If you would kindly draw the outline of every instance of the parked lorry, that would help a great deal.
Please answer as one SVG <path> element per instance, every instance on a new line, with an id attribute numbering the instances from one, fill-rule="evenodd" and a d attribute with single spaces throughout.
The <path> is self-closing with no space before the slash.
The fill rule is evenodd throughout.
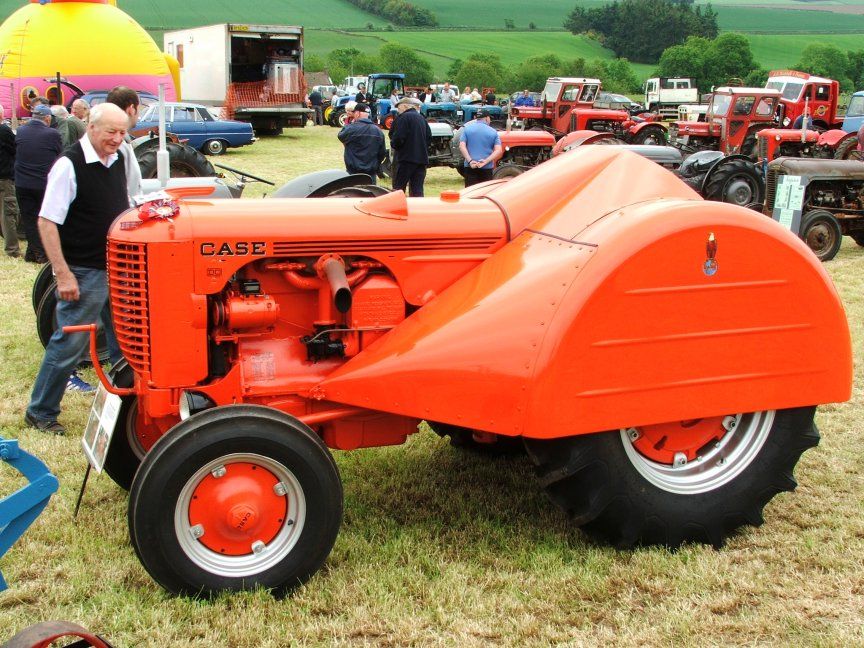
<path id="1" fill-rule="evenodd" d="M 546 491 L 587 533 L 620 546 L 706 542 L 719 546 L 742 525 L 762 523 L 762 509 L 778 492 L 795 488 L 792 470 L 804 450 L 817 444 L 816 405 L 848 400 L 852 384 L 851 341 L 842 302 L 820 263 L 800 240 L 777 223 L 738 206 L 707 202 L 654 162 L 615 147 L 594 145 L 559 157 L 506 182 L 485 183 L 432 200 L 396 192 L 369 198 L 153 201 L 119 216 L 108 233 L 108 270 L 114 328 L 126 361 L 115 369 L 113 382 L 94 366 L 118 416 L 105 463 L 110 475 L 131 481 L 128 514 L 131 542 L 144 567 L 166 590 L 198 596 L 261 587 L 282 593 L 305 581 L 324 564 L 340 529 L 344 501 L 338 467 L 328 450 L 400 444 L 425 420 L 435 429 L 485 448 L 522 441 Z M 66 329 L 93 333 L 96 325 Z"/>
<path id="2" fill-rule="evenodd" d="M 780 91 L 780 101 L 784 108 L 783 118 L 779 126 L 790 127 L 794 125 L 797 118 L 807 111 L 813 121 L 813 126 L 819 130 L 840 129 L 843 120 L 838 115 L 838 107 L 840 90 L 838 81 L 793 70 L 775 70 L 770 72 L 765 87 Z"/>
<path id="3" fill-rule="evenodd" d="M 679 106 L 683 104 L 699 104 L 699 92 L 692 79 L 686 77 L 676 78 L 656 77 L 647 79 L 644 86 L 644 105 L 649 112 L 659 112 L 662 116 L 677 118 L 679 114 Z"/>
<path id="4" fill-rule="evenodd" d="M 184 100 L 205 105 L 224 106 L 224 118 L 250 122 L 257 135 L 278 135 L 284 127 L 303 127 L 311 111 L 305 106 L 306 85 L 303 74 L 303 28 L 299 26 L 240 24 L 228 23 L 164 32 L 164 50 L 179 61 L 181 85 Z"/>

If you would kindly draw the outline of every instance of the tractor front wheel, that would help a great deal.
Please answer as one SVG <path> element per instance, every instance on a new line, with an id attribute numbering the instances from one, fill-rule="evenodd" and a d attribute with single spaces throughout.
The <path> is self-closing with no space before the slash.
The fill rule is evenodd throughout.
<path id="1" fill-rule="evenodd" d="M 853 137 L 840 143 L 835 152 L 834 159 L 843 160 L 860 160 L 864 159 L 860 150 L 858 150 L 858 143 L 857 138 Z"/>
<path id="2" fill-rule="evenodd" d="M 281 595 L 307 580 L 323 565 L 336 539 L 342 519 L 343 494 L 338 469 L 325 445 L 311 429 L 284 413 L 263 406 L 239 405 L 208 409 L 181 422 L 158 441 L 145 458 L 135 476 L 130 494 L 128 516 L 132 544 L 144 567 L 157 582 L 172 593 L 208 597 L 223 591 L 247 590 L 262 587 Z"/>
<path id="3" fill-rule="evenodd" d="M 493 179 L 497 180 L 502 179 L 507 179 L 515 177 L 522 174 L 526 169 L 516 164 L 510 163 L 506 163 L 498 166 L 493 173 Z"/>
<path id="4" fill-rule="evenodd" d="M 842 242 L 842 231 L 839 223 L 832 213 L 825 210 L 814 210 L 806 213 L 802 218 L 799 235 L 822 262 L 833 259 L 839 250 Z"/>
<path id="5" fill-rule="evenodd" d="M 739 158 L 739 159 L 726 160 L 713 169 L 705 185 L 704 198 L 711 200 L 745 206 L 764 202 L 764 183 L 761 176 L 753 163 Z"/>
<path id="6" fill-rule="evenodd" d="M 792 472 L 803 451 L 818 444 L 819 435 L 814 423 L 815 407 L 713 417 L 550 440 L 525 440 L 526 448 L 551 499 L 573 516 L 575 522 L 591 535 L 625 548 L 638 544 L 657 544 L 675 548 L 686 542 L 706 542 L 718 547 L 742 525 L 762 525 L 762 508 L 778 493 L 796 488 Z"/>

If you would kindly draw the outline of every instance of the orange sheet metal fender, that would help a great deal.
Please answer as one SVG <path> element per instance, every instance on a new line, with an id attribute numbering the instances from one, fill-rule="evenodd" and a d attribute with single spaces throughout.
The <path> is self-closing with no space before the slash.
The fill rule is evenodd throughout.
<path id="1" fill-rule="evenodd" d="M 509 435 L 555 437 L 683 419 L 847 400 L 850 395 L 852 370 L 849 332 L 842 305 L 824 268 L 800 240 L 771 220 L 743 208 L 700 200 L 671 174 L 632 153 L 599 147 L 570 152 L 551 162 L 548 176 L 538 168 L 504 185 L 490 185 L 487 198 L 501 205 L 511 222 L 512 241 L 383 338 L 325 379 L 320 386 L 326 399 Z M 627 180 L 617 176 L 628 170 L 630 191 L 620 191 Z M 567 165 L 580 175 L 568 178 Z"/>

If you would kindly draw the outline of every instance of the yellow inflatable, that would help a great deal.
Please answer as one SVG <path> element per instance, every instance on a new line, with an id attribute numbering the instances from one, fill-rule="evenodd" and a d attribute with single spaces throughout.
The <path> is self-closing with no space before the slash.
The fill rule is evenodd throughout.
<path id="1" fill-rule="evenodd" d="M 36 95 L 46 96 L 54 103 L 68 104 L 73 98 L 73 91 L 67 86 L 61 86 L 60 98 L 53 83 L 57 73 L 83 91 L 108 90 L 120 84 L 158 95 L 159 83 L 166 83 L 166 100 L 179 99 L 179 90 L 168 61 L 153 40 L 137 22 L 118 8 L 114 0 L 32 0 L 14 13 L 0 27 L 0 100 L 9 115 L 13 105 L 20 116 L 29 115 L 29 100 Z"/>

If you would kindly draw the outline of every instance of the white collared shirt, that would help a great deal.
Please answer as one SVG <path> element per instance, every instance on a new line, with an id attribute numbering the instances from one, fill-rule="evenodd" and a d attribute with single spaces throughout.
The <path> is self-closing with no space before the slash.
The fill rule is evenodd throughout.
<path id="1" fill-rule="evenodd" d="M 60 225 L 64 223 L 70 206 L 77 196 L 77 180 L 72 162 L 67 156 L 61 156 L 53 165 L 47 177 L 46 189 L 39 216 Z M 102 161 L 90 142 L 89 137 L 85 134 L 79 141 L 83 150 L 85 163 L 89 164 L 98 162 L 109 168 L 116 162 L 119 156 L 116 152 L 110 155 L 106 163 Z"/>

